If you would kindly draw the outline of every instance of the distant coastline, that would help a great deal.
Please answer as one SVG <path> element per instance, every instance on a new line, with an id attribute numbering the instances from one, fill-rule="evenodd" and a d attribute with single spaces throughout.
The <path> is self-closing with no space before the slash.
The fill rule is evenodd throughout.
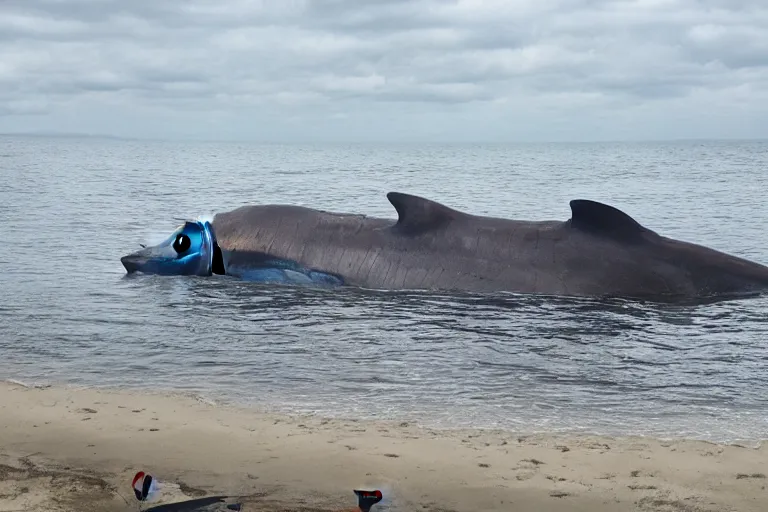
<path id="1" fill-rule="evenodd" d="M 488 145 L 492 146 L 503 145 L 572 145 L 611 144 L 670 144 L 693 143 L 762 143 L 768 142 L 768 138 L 692 138 L 664 139 L 570 140 L 530 141 L 520 140 L 498 141 L 467 140 L 463 141 L 453 140 L 411 140 L 407 141 L 387 140 L 325 140 L 321 139 L 311 140 L 298 139 L 294 140 L 246 139 L 223 138 L 219 139 L 186 137 L 170 138 L 123 136 L 121 135 L 91 133 L 30 131 L 31 132 L 0 132 L 0 137 L 16 137 L 39 138 L 107 140 L 146 142 L 203 143 L 273 144 L 288 145 L 338 144 L 351 145 L 400 145 L 404 146 L 419 145 L 446 145 L 461 146 Z"/>
<path id="2" fill-rule="evenodd" d="M 1 132 L 0 137 L 23 137 L 46 138 L 77 138 L 100 139 L 125 140 L 143 140 L 143 139 L 105 134 L 94 134 L 71 132 Z"/>

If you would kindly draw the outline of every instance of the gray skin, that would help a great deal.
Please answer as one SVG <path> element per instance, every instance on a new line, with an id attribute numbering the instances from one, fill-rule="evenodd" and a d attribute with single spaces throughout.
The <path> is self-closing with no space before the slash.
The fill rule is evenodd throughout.
<path id="1" fill-rule="evenodd" d="M 421 197 L 393 192 L 386 195 L 398 214 L 398 221 L 284 205 L 247 206 L 214 216 L 213 226 L 227 269 L 242 268 L 265 256 L 294 261 L 305 267 L 342 277 L 346 285 L 378 289 L 418 289 L 479 292 L 513 292 L 567 296 L 620 297 L 668 301 L 757 293 L 768 289 L 768 267 L 699 245 L 660 236 L 614 207 L 587 200 L 571 200 L 572 217 L 565 221 L 526 221 L 471 215 Z"/>

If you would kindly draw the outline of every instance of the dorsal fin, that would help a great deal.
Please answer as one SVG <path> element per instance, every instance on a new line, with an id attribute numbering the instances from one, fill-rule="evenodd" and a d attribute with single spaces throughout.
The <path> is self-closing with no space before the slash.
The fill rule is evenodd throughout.
<path id="1" fill-rule="evenodd" d="M 627 240 L 638 238 L 643 234 L 650 231 L 624 212 L 614 207 L 595 201 L 580 199 L 569 202 L 572 211 L 571 224 L 575 228 L 594 233 Z"/>
<path id="2" fill-rule="evenodd" d="M 410 234 L 414 234 L 441 227 L 462 213 L 437 202 L 417 196 L 396 192 L 388 192 L 387 197 L 398 213 L 398 220 L 395 227 Z"/>

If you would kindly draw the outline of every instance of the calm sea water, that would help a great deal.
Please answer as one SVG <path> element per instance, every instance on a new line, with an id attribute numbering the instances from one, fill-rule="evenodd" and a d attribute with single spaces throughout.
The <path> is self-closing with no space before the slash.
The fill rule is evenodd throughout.
<path id="1" fill-rule="evenodd" d="M 317 291 L 244 284 L 225 279 L 126 277 L 118 259 L 141 242 L 156 242 L 177 225 L 178 220 L 254 203 L 281 202 L 394 217 L 384 194 L 391 190 L 420 194 L 474 213 L 535 219 L 568 219 L 570 198 L 592 198 L 618 206 L 654 230 L 768 263 L 768 210 L 764 205 L 768 181 L 768 142 L 708 142 L 608 144 L 391 146 L 359 145 L 279 145 L 146 142 L 85 139 L 0 137 L 0 378 L 31 382 L 184 390 L 217 399 L 282 410 L 373 418 L 404 418 L 435 426 L 509 427 L 522 432 L 553 431 L 689 436 L 718 440 L 754 440 L 768 431 L 768 300 L 760 298 L 694 307 L 527 297 L 380 293 L 351 290 Z"/>

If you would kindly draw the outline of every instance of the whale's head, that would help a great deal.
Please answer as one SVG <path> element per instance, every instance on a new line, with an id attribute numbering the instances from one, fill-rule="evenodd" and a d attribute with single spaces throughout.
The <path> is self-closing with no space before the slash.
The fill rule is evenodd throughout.
<path id="1" fill-rule="evenodd" d="M 217 244 L 210 221 L 188 221 L 174 231 L 166 240 L 155 246 L 145 247 L 141 250 L 122 257 L 121 262 L 128 273 L 140 272 L 147 274 L 170 275 L 190 275 L 207 276 L 215 273 L 224 274 L 221 256 L 221 252 Z"/>

